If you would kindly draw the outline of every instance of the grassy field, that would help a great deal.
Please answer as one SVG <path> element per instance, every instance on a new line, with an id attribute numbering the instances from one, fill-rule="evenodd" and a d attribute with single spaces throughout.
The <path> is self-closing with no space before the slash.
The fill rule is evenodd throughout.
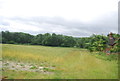
<path id="1" fill-rule="evenodd" d="M 107 61 L 100 59 L 99 59 L 94 56 L 90 54 L 90 52 L 85 49 L 75 48 L 56 47 L 41 46 L 27 45 L 17 45 L 7 44 L 3 44 L 2 47 L 2 52 L 3 62 L 8 62 L 23 63 L 24 66 L 30 64 L 37 67 L 37 66 L 48 67 L 54 67 L 54 69 L 47 68 L 49 69 L 44 68 L 44 72 L 45 71 L 50 73 L 40 72 L 32 72 L 28 70 L 24 71 L 16 70 L 12 70 L 8 68 L 3 68 L 4 70 L 2 71 L 3 75 L 3 76 L 7 76 L 8 79 L 117 79 L 118 77 L 118 68 L 117 61 Z M 35 69 L 35 67 L 32 67 L 32 69 Z"/>

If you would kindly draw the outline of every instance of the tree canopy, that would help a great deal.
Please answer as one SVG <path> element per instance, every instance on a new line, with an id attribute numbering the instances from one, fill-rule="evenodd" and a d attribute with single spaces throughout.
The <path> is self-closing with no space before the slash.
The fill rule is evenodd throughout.
<path id="1" fill-rule="evenodd" d="M 77 38 L 75 37 L 62 35 L 58 34 L 58 35 L 54 33 L 50 34 L 51 33 L 40 34 L 36 35 L 32 35 L 27 33 L 20 32 L 16 32 L 2 31 L 0 34 L 1 38 L 0 36 L 0 43 L 7 44 L 26 44 L 37 45 L 52 46 L 67 47 L 76 47 L 89 49 L 91 51 L 102 51 L 106 48 L 108 44 L 107 45 L 108 41 L 108 37 L 103 35 L 97 35 L 93 34 L 92 36 L 88 37 L 81 37 Z M 120 36 L 119 34 L 113 34 L 113 35 L 117 40 Z M 114 52 L 115 50 L 118 51 L 118 45 L 116 45 L 114 49 L 113 47 Z"/>

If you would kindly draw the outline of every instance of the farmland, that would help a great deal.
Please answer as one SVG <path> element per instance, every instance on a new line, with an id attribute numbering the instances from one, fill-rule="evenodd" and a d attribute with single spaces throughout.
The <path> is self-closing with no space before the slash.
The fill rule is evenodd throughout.
<path id="1" fill-rule="evenodd" d="M 117 60 L 115 60 L 109 61 L 96 58 L 93 54 L 92 56 L 91 54 L 88 50 L 84 49 L 77 48 L 59 47 L 40 46 L 34 45 L 19 45 L 7 44 L 3 44 L 2 47 L 2 52 L 3 68 L 2 72 L 3 76 L 5 76 L 9 79 L 117 79 L 118 77 L 118 69 Z M 18 67 L 20 68 L 17 68 Z M 42 69 L 39 69 L 40 68 Z"/>

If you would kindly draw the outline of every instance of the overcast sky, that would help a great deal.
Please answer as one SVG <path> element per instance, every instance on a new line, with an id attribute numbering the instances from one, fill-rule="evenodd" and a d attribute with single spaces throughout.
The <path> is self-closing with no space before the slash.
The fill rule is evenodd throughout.
<path id="1" fill-rule="evenodd" d="M 102 34 L 106 35 L 110 32 L 118 33 L 118 1 L 120 0 L 0 0 L 0 26 L 1 30 L 0 31 L 4 31 L 8 30 L 12 32 L 24 32 L 36 35 L 36 34 L 43 33 L 53 33 L 67 35 L 78 37 L 89 36 L 93 34 Z"/>

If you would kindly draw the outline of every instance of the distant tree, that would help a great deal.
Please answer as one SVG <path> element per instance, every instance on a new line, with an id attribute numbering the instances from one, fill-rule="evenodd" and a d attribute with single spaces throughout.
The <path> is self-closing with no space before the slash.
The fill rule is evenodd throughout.
<path id="1" fill-rule="evenodd" d="M 9 44 L 20 43 L 22 44 L 27 43 L 31 43 L 31 41 L 33 37 L 32 35 L 26 33 L 18 32 L 14 32 L 4 31 L 6 32 L 2 31 L 2 43 L 11 43 Z"/>
<path id="2" fill-rule="evenodd" d="M 42 45 L 42 40 L 43 42 L 44 36 L 41 34 L 39 34 L 35 36 L 34 37 L 32 41 L 32 44 L 41 45 Z"/>
<path id="3" fill-rule="evenodd" d="M 108 37 L 103 35 L 97 35 L 93 34 L 92 36 L 88 37 L 82 37 L 78 38 L 70 36 L 58 35 L 54 33 L 50 34 L 51 33 L 40 34 L 33 36 L 35 35 L 31 35 L 27 33 L 20 32 L 16 32 L 2 31 L 1 33 L 0 31 L 0 36 L 3 36 L 1 37 L 0 38 L 0 43 L 3 42 L 1 43 L 10 44 L 33 44 L 38 45 L 53 46 L 69 47 L 75 47 L 73 46 L 78 47 L 88 49 L 91 51 L 102 51 L 106 48 L 108 41 Z M 117 45 L 114 46 L 113 49 L 110 50 L 113 52 L 117 52 L 119 50 L 120 52 L 119 45 L 118 41 L 117 40 Z M 113 34 L 114 38 L 118 39 L 119 37 L 120 39 L 120 35 L 118 34 Z"/>
<path id="4" fill-rule="evenodd" d="M 44 36 L 44 38 L 42 42 L 42 45 L 49 45 L 49 41 L 48 40 L 50 39 L 51 35 L 50 33 L 46 33 L 42 36 Z"/>
<path id="5" fill-rule="evenodd" d="M 2 43 L 9 43 L 10 39 L 9 40 L 10 36 L 10 32 L 8 31 L 4 31 L 6 32 L 2 31 Z"/>
<path id="6" fill-rule="evenodd" d="M 76 42 L 74 38 L 70 36 L 64 36 L 63 42 L 61 46 L 68 47 L 74 47 L 76 44 Z"/>
<path id="7" fill-rule="evenodd" d="M 0 32 L 0 43 L 2 43 L 2 32 Z"/>

